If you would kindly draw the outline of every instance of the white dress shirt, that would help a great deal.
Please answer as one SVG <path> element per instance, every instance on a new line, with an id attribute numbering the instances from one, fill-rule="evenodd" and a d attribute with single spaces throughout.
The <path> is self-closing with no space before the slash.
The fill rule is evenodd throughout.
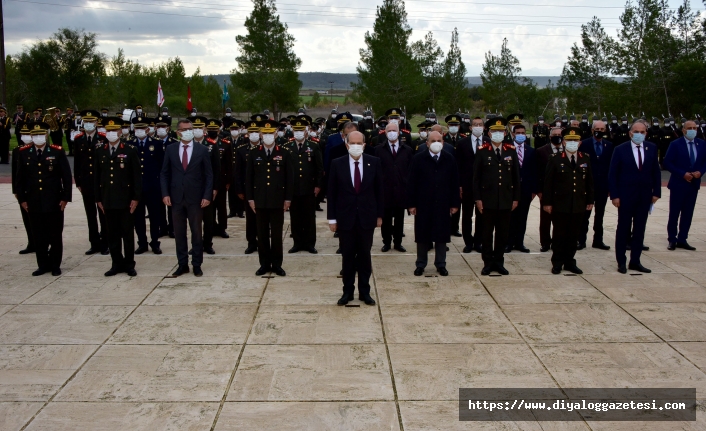
<path id="1" fill-rule="evenodd" d="M 400 145 L 399 144 L 399 140 L 393 143 L 388 141 L 388 143 L 391 153 L 392 151 L 392 147 L 394 143 L 395 149 L 395 153 L 399 152 Z"/>
<path id="2" fill-rule="evenodd" d="M 695 142 L 696 141 L 690 141 L 685 137 L 683 138 L 685 139 L 687 146 L 687 154 L 689 155 L 689 159 L 691 156 L 691 152 L 693 148 L 694 158 L 696 159 L 698 158 L 697 146 Z"/>
<path id="3" fill-rule="evenodd" d="M 361 185 L 362 184 L 363 176 L 363 155 L 356 161 L 353 157 L 349 155 L 349 164 L 351 176 L 351 183 L 355 188 L 355 162 L 359 162 L 358 167 L 360 174 Z M 336 224 L 338 220 L 332 219 L 328 220 L 329 224 Z"/>
<path id="4" fill-rule="evenodd" d="M 552 144 L 550 144 L 552 148 L 552 152 L 555 154 L 559 152 L 563 149 L 563 146 L 558 146 L 560 147 L 555 146 Z"/>
<path id="5" fill-rule="evenodd" d="M 179 161 L 183 160 L 183 157 L 184 145 L 187 145 L 186 152 L 187 150 L 187 159 L 189 163 L 192 157 L 194 142 L 192 141 L 187 144 L 182 143 L 180 140 L 179 145 L 180 145 L 179 152 Z"/>
<path id="6" fill-rule="evenodd" d="M 473 145 L 472 146 L 474 154 L 476 154 L 478 147 L 483 145 L 483 137 L 481 136 L 477 137 L 472 135 L 472 141 Z"/>
<path id="7" fill-rule="evenodd" d="M 637 144 L 636 143 L 631 141 L 631 145 L 634 158 L 637 167 L 641 166 L 639 162 L 638 164 L 638 157 Z M 645 150 L 644 141 L 643 144 L 639 144 L 640 146 L 640 151 L 642 163 L 641 163 L 644 167 L 645 155 Z"/>

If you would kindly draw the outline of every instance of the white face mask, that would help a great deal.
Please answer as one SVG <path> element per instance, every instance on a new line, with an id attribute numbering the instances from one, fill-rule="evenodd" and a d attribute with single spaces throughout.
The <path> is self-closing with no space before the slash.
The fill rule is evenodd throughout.
<path id="1" fill-rule="evenodd" d="M 613 125 L 614 124 L 617 124 L 617 120 L 612 120 Z"/>
<path id="2" fill-rule="evenodd" d="M 192 112 L 191 115 L 192 117 L 196 117 L 194 116 L 198 115 L 194 112 Z"/>
<path id="3" fill-rule="evenodd" d="M 399 133 L 396 131 L 388 131 L 386 134 L 387 137 L 389 141 L 396 141 L 398 137 Z"/>
<path id="4" fill-rule="evenodd" d="M 454 134 L 458 133 L 459 127 L 457 126 L 449 126 L 449 133 Z"/>
<path id="5" fill-rule="evenodd" d="M 475 137 L 479 137 L 483 134 L 484 128 L 480 126 L 474 126 L 476 127 L 472 127 L 472 133 Z"/>
<path id="6" fill-rule="evenodd" d="M 628 121 L 622 121 L 623 126 L 624 125 L 627 125 L 628 123 Z"/>
<path id="7" fill-rule="evenodd" d="M 659 126 L 659 124 L 660 123 L 656 122 L 652 124 L 655 126 Z"/>
<path id="8" fill-rule="evenodd" d="M 503 141 L 505 135 L 504 132 L 500 131 L 496 132 L 492 132 L 491 135 L 491 140 L 495 143 L 499 143 Z"/>
<path id="9" fill-rule="evenodd" d="M 249 140 L 252 142 L 258 142 L 260 139 L 259 133 L 257 132 L 251 132 L 249 135 Z"/>
<path id="10" fill-rule="evenodd" d="M 579 146 L 579 141 L 566 141 L 565 150 L 570 153 L 574 153 L 578 150 Z"/>
<path id="11" fill-rule="evenodd" d="M 427 136 L 428 136 L 428 132 L 424 131 L 420 131 L 419 133 L 420 139 L 426 140 Z"/>
<path id="12" fill-rule="evenodd" d="M 195 138 L 200 140 L 201 139 L 203 138 L 204 134 L 204 130 L 202 129 L 193 129 L 193 133 Z"/>
<path id="13" fill-rule="evenodd" d="M 107 138 L 109 142 L 114 142 L 118 141 L 119 137 L 118 132 L 116 131 L 111 131 L 106 133 L 106 138 Z"/>
<path id="14" fill-rule="evenodd" d="M 337 117 L 337 114 L 331 114 L 331 118 L 334 119 Z"/>
<path id="15" fill-rule="evenodd" d="M 319 134 L 315 131 L 310 131 L 309 134 L 310 137 L 315 137 Z"/>
<path id="16" fill-rule="evenodd" d="M 89 132 L 91 132 L 95 130 L 96 128 L 96 123 L 94 122 L 84 122 L 83 125 L 84 129 Z"/>
<path id="17" fill-rule="evenodd" d="M 365 116 L 364 118 L 367 120 L 371 120 L 373 118 L 370 116 Z"/>
<path id="18" fill-rule="evenodd" d="M 538 122 L 540 125 L 544 123 L 544 120 L 539 120 Z"/>
<path id="19" fill-rule="evenodd" d="M 554 124 L 558 127 L 561 127 L 562 124 L 561 121 L 558 121 Z"/>
<path id="20" fill-rule="evenodd" d="M 293 133 L 295 140 L 300 141 L 304 140 L 305 135 L 305 131 L 294 131 Z"/>
<path id="21" fill-rule="evenodd" d="M 168 133 L 166 128 L 157 128 L 157 135 L 162 138 L 166 137 Z"/>
<path id="22" fill-rule="evenodd" d="M 148 129 L 148 133 L 151 135 L 155 134 L 154 133 L 155 129 L 154 127 L 149 127 Z"/>
<path id="23" fill-rule="evenodd" d="M 286 124 L 286 129 L 291 131 L 292 129 L 292 127 L 289 123 L 287 126 Z"/>
<path id="24" fill-rule="evenodd" d="M 135 132 L 135 136 L 139 139 L 144 139 L 146 135 L 146 131 L 143 129 L 136 129 Z"/>
<path id="25" fill-rule="evenodd" d="M 21 139 L 23 143 L 28 144 L 33 142 L 32 137 L 29 135 L 21 135 Z"/>
<path id="26" fill-rule="evenodd" d="M 584 123 L 587 123 L 589 121 L 586 119 L 582 119 L 583 124 Z"/>
<path id="27" fill-rule="evenodd" d="M 239 130 L 231 130 L 230 133 L 232 137 L 236 137 L 239 136 Z"/>
<path id="28" fill-rule="evenodd" d="M 106 133 L 106 129 L 103 127 L 99 127 L 97 131 L 100 133 L 104 133 L 102 134 Z"/>
<path id="29" fill-rule="evenodd" d="M 353 157 L 355 158 L 360 157 L 363 153 L 364 149 L 362 144 L 350 144 L 348 149 L 348 153 Z"/>
<path id="30" fill-rule="evenodd" d="M 122 134 L 124 135 L 128 135 L 130 130 L 129 128 L 123 128 L 122 130 Z"/>
<path id="31" fill-rule="evenodd" d="M 272 134 L 263 134 L 262 138 L 263 142 L 266 146 L 270 146 L 274 144 L 275 140 L 275 136 Z"/>
<path id="32" fill-rule="evenodd" d="M 225 114 L 227 117 L 231 117 L 233 115 L 231 113 L 227 113 Z"/>
<path id="33" fill-rule="evenodd" d="M 439 142 L 440 141 L 436 141 L 432 143 L 429 148 L 432 153 L 437 154 L 443 149 L 443 143 Z"/>
<path id="34" fill-rule="evenodd" d="M 164 117 L 168 117 L 168 112 L 163 112 L 162 115 Z"/>
<path id="35" fill-rule="evenodd" d="M 193 130 L 187 130 L 180 132 L 181 140 L 184 141 L 191 141 L 194 139 L 194 135 Z"/>
<path id="36" fill-rule="evenodd" d="M 284 135 L 284 131 L 278 131 L 277 134 L 278 137 L 283 137 Z"/>
<path id="37" fill-rule="evenodd" d="M 405 117 L 401 116 L 403 117 L 400 117 L 400 121 L 403 122 L 405 121 Z"/>
<path id="38" fill-rule="evenodd" d="M 389 123 L 392 124 L 398 124 L 399 122 L 399 120 L 397 119 L 389 119 Z"/>
<path id="39" fill-rule="evenodd" d="M 31 136 L 32 142 L 36 145 L 41 145 L 39 146 L 46 144 L 46 136 L 44 135 L 33 135 L 35 136 Z"/>

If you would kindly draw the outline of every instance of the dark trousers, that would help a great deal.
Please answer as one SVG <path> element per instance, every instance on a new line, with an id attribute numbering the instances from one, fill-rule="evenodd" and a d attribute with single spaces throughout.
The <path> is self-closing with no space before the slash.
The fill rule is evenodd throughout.
<path id="1" fill-rule="evenodd" d="M 651 199 L 634 199 L 632 200 L 622 199 L 618 208 L 618 223 L 616 231 L 615 250 L 616 248 L 616 258 L 618 265 L 625 265 L 626 261 L 626 248 L 629 239 L 631 246 L 630 263 L 639 264 L 640 260 L 649 208 L 651 203 Z M 632 238 L 630 238 L 631 232 L 632 227 Z"/>
<path id="2" fill-rule="evenodd" d="M 670 144 L 669 142 L 665 143 L 660 143 L 658 144 L 659 156 L 659 161 L 660 165 L 663 163 L 666 153 Z"/>
<path id="3" fill-rule="evenodd" d="M 432 248 L 432 244 L 428 243 L 417 243 L 416 246 L 417 252 L 416 267 L 424 269 L 428 263 L 428 253 Z M 437 268 L 445 268 L 446 264 L 446 243 L 442 242 L 436 242 L 434 245 L 435 255 L 434 266 Z"/>
<path id="4" fill-rule="evenodd" d="M 232 184 L 228 192 L 228 196 L 229 212 L 234 215 L 243 213 L 244 209 L 244 201 L 237 196 L 236 188 Z"/>
<path id="5" fill-rule="evenodd" d="M 460 220 L 461 216 L 461 208 L 458 209 L 460 210 L 450 216 L 451 220 L 450 227 L 450 233 L 452 236 L 457 232 L 459 231 Z"/>
<path id="6" fill-rule="evenodd" d="M 306 248 L 315 247 L 316 241 L 316 196 L 312 193 L 293 197 L 290 208 L 291 227 L 294 246 L 300 248 Z"/>
<path id="7" fill-rule="evenodd" d="M 374 229 L 363 229 L 357 220 L 352 229 L 344 230 L 338 230 L 342 257 L 343 285 L 343 293 L 353 297 L 355 289 L 355 276 L 357 270 L 358 276 L 358 287 L 359 295 L 363 297 L 370 295 L 370 286 L 369 281 L 372 273 L 371 250 L 373 239 Z"/>
<path id="8" fill-rule="evenodd" d="M 188 259 L 187 226 L 187 220 L 191 231 L 192 265 L 199 268 L 203 262 L 203 225 L 204 212 L 200 204 L 189 205 L 185 200 L 180 203 L 172 206 L 173 222 L 177 256 L 179 265 L 184 266 L 188 264 Z"/>
<path id="9" fill-rule="evenodd" d="M 245 211 L 246 225 L 246 238 L 248 247 L 255 247 L 259 244 L 257 240 L 258 234 L 257 219 L 256 215 L 252 210 L 249 204 L 244 204 Z"/>
<path id="10" fill-rule="evenodd" d="M 507 245 L 512 246 L 520 246 L 524 245 L 524 239 L 526 231 L 528 215 L 532 201 L 531 196 L 523 196 L 518 203 L 516 209 L 511 212 L 511 223 L 509 237 Z"/>
<path id="11" fill-rule="evenodd" d="M 137 239 L 138 247 L 147 248 L 148 245 L 146 233 L 146 220 L 145 215 L 147 210 L 150 227 L 150 239 L 149 246 L 157 249 L 160 245 L 159 236 L 160 238 L 160 228 L 163 221 L 163 213 L 162 209 L 163 205 L 158 193 L 149 192 L 144 194 L 143 198 L 139 202 L 133 214 L 134 216 L 135 231 L 137 235 Z"/>
<path id="12" fill-rule="evenodd" d="M 93 194 L 82 193 L 83 205 L 87 220 L 89 240 L 92 248 L 98 248 L 102 250 L 108 248 L 108 240 L 107 229 L 105 229 L 106 223 L 104 213 L 97 208 Z M 99 221 L 100 223 L 100 230 L 99 227 Z"/>
<path id="13" fill-rule="evenodd" d="M 228 192 L 225 190 L 219 190 L 213 203 L 211 204 L 215 207 L 213 208 L 214 216 L 214 229 L 215 233 L 220 234 L 226 231 L 227 227 L 227 221 L 228 215 L 227 202 Z"/>
<path id="14" fill-rule="evenodd" d="M 0 137 L 0 163 L 5 164 L 9 163 L 9 156 L 10 150 L 9 152 L 10 139 L 8 138 Z M 17 142 L 22 146 L 22 142 L 19 136 Z"/>
<path id="15" fill-rule="evenodd" d="M 472 194 L 464 195 L 462 202 L 462 210 L 464 214 L 461 220 L 462 226 L 462 231 L 464 243 L 467 246 L 474 247 L 474 245 L 480 245 L 482 241 L 481 235 L 482 229 L 482 216 L 477 209 Z M 475 235 L 473 227 L 474 217 L 475 219 Z"/>
<path id="16" fill-rule="evenodd" d="M 207 207 L 203 208 L 203 213 L 202 217 L 203 221 L 203 248 L 209 248 L 213 246 L 213 239 L 215 227 L 215 205 L 213 200 Z"/>
<path id="17" fill-rule="evenodd" d="M 68 149 L 69 151 L 69 155 L 73 155 L 74 146 L 74 142 L 70 139 L 71 131 L 69 130 L 67 130 L 63 132 L 66 140 Z"/>
<path id="18" fill-rule="evenodd" d="M 577 242 L 585 217 L 585 213 L 572 213 L 552 212 L 552 220 L 555 236 L 552 245 L 552 249 L 553 253 L 551 259 L 553 266 L 572 266 L 576 265 L 575 255 L 577 248 Z"/>
<path id="19" fill-rule="evenodd" d="M 605 193 L 596 192 L 595 197 L 594 209 L 593 210 L 595 213 L 593 227 L 594 234 L 593 237 L 593 243 L 598 243 L 603 242 L 603 235 L 604 231 L 603 226 L 603 221 L 609 194 Z M 592 211 L 587 209 L 585 212 L 585 217 L 581 233 L 578 241 L 583 244 L 587 242 L 587 235 L 589 227 L 590 218 Z"/>
<path id="20" fill-rule="evenodd" d="M 392 207 L 390 208 L 385 208 L 381 229 L 382 238 L 385 245 L 390 245 L 394 240 L 394 245 L 397 246 L 401 245 L 404 228 L 404 222 L 405 208 L 398 208 Z"/>
<path id="21" fill-rule="evenodd" d="M 33 211 L 30 207 L 29 217 L 32 234 L 35 242 L 35 254 L 39 270 L 49 271 L 59 269 L 62 261 L 63 253 L 63 244 L 64 212 L 60 211 L 52 212 L 45 212 Z"/>
<path id="22" fill-rule="evenodd" d="M 167 216 L 167 224 L 168 234 L 172 235 L 173 237 L 174 233 L 173 216 L 173 212 L 172 207 L 168 207 L 166 208 Z"/>
<path id="23" fill-rule="evenodd" d="M 669 203 L 669 214 L 667 228 L 669 242 L 686 243 L 692 220 L 698 193 L 697 189 L 690 188 L 678 191 L 674 190 L 671 191 Z"/>
<path id="24" fill-rule="evenodd" d="M 541 247 L 549 247 L 552 242 L 552 221 L 551 214 L 547 213 L 543 208 L 543 203 L 542 205 L 540 201 L 540 220 L 539 227 L 540 241 Z"/>
<path id="25" fill-rule="evenodd" d="M 283 257 L 283 237 L 284 212 L 283 208 L 256 208 L 257 238 L 259 260 L 261 268 L 271 268 L 276 269 L 282 267 Z"/>
<path id="26" fill-rule="evenodd" d="M 123 209 L 105 209 L 105 217 L 109 248 L 112 261 L 112 269 L 126 271 L 135 268 L 134 253 L 134 218 L 128 207 Z"/>
<path id="27" fill-rule="evenodd" d="M 31 227 L 29 213 L 20 207 L 21 214 L 23 223 L 27 236 L 28 240 L 26 249 L 33 250 L 35 249 L 35 244 L 33 240 L 32 232 Z"/>
<path id="28" fill-rule="evenodd" d="M 507 243 L 509 232 L 511 216 L 511 210 L 483 209 L 482 258 L 486 266 L 504 264 L 504 250 Z"/>

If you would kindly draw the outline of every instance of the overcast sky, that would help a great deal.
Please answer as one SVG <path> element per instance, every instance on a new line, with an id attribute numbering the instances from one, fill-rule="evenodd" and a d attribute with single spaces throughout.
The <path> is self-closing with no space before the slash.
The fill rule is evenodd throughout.
<path id="1" fill-rule="evenodd" d="M 100 50 L 113 57 L 121 46 L 127 56 L 144 64 L 151 64 L 176 56 L 181 57 L 189 74 L 200 66 L 202 74 L 223 74 L 233 69 L 237 52 L 234 36 L 245 33 L 243 22 L 252 9 L 251 1 L 205 0 L 201 2 L 161 0 L 115 0 L 110 2 L 77 0 L 3 0 L 6 53 L 14 54 L 37 39 L 46 38 L 60 27 L 82 28 L 98 34 Z M 409 22 L 414 31 L 410 40 L 418 40 L 431 30 L 444 51 L 448 49 L 452 29 L 458 26 L 463 59 L 470 75 L 479 75 L 486 51 L 499 52 L 503 37 L 508 37 L 510 50 L 519 58 L 524 75 L 559 75 L 572 43 L 579 41 L 580 25 L 589 21 L 595 15 L 601 18 L 608 33 L 615 37 L 622 8 L 619 1 L 601 0 L 580 0 L 569 2 L 562 0 L 481 0 L 476 2 L 460 0 L 406 0 Z M 285 0 L 277 3 L 281 20 L 289 25 L 290 32 L 296 38 L 295 52 L 302 60 L 301 72 L 331 72 L 354 73 L 359 60 L 359 49 L 364 46 L 364 33 L 372 27 L 376 7 L 382 0 L 335 1 L 331 0 Z M 705 9 L 700 0 L 691 0 L 692 8 L 699 10 Z M 669 0 L 672 7 L 678 6 L 679 0 Z"/>

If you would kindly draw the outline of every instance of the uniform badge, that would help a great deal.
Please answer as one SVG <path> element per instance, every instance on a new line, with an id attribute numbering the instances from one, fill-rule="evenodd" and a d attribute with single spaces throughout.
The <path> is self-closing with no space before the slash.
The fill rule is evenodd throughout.
<path id="1" fill-rule="evenodd" d="M 276 168 L 277 173 L 278 172 L 280 171 L 280 167 L 278 165 Z"/>
<path id="2" fill-rule="evenodd" d="M 149 151 L 153 152 L 155 147 L 152 145 L 149 146 Z"/>

